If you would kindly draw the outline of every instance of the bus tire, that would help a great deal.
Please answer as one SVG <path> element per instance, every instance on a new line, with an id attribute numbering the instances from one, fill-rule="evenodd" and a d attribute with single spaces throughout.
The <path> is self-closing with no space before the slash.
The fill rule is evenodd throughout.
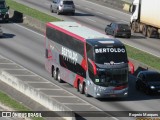
<path id="1" fill-rule="evenodd" d="M 88 95 L 86 84 L 84 82 L 84 93 L 86 97 L 90 97 L 89 93 Z"/>
<path id="2" fill-rule="evenodd" d="M 53 71 L 53 77 L 56 81 L 57 79 L 57 73 L 55 69 Z"/>
<path id="3" fill-rule="evenodd" d="M 84 94 L 83 84 L 79 81 L 78 84 L 78 89 L 81 94 Z"/>
<path id="4" fill-rule="evenodd" d="M 142 33 L 146 38 L 147 34 L 147 25 L 143 25 L 142 32 Z"/>
<path id="5" fill-rule="evenodd" d="M 58 69 L 57 74 L 57 79 L 59 83 L 62 83 L 63 82 L 60 76 L 60 71 Z"/>

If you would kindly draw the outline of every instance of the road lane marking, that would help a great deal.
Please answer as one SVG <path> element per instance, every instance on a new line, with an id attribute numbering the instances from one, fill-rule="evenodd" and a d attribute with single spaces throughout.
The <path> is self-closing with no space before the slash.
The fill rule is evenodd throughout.
<path id="1" fill-rule="evenodd" d="M 41 36 L 43 37 L 45 36 L 37 32 L 23 26 L 15 23 L 12 23 L 15 25 L 27 30 Z"/>
<path id="2" fill-rule="evenodd" d="M 86 106 L 91 104 L 83 103 L 63 103 L 61 104 L 68 105 L 86 105 Z"/>
<path id="3" fill-rule="evenodd" d="M 112 10 L 120 13 L 121 14 L 128 15 L 130 14 L 125 13 L 115 9 L 104 6 L 96 3 L 91 2 L 86 0 L 82 0 L 82 1 L 87 2 L 91 4 L 93 4 L 97 6 L 98 6 Z"/>
<path id="4" fill-rule="evenodd" d="M 75 96 L 71 94 L 69 96 L 57 95 L 49 95 L 49 96 L 54 98 L 55 97 L 67 97 L 65 98 L 69 97 L 73 98 Z M 76 96 L 75 98 L 82 99 L 80 98 Z M 67 90 L 61 89 L 65 91 Z M 90 105 L 91 105 L 91 104 L 90 103 Z"/>
<path id="5" fill-rule="evenodd" d="M 93 22 L 97 22 L 95 20 L 88 18 L 84 18 L 86 19 Z"/>
<path id="6" fill-rule="evenodd" d="M 124 20 L 119 20 L 128 24 L 130 22 L 128 22 Z"/>
<path id="7" fill-rule="evenodd" d="M 106 16 L 114 19 L 115 19 L 117 18 L 109 15 Z"/>
<path id="8" fill-rule="evenodd" d="M 99 12 L 95 12 L 102 15 L 105 13 Z"/>
<path id="9" fill-rule="evenodd" d="M 76 5 L 74 6 L 81 7 L 80 5 L 76 4 L 74 4 Z"/>
<path id="10" fill-rule="evenodd" d="M 89 8 L 84 8 L 87 10 L 92 10 Z"/>
<path id="11" fill-rule="evenodd" d="M 52 88 L 37 88 L 35 89 L 42 90 L 61 90 L 63 89 L 58 89 L 54 88 L 56 89 Z M 35 82 L 38 83 L 40 82 Z"/>

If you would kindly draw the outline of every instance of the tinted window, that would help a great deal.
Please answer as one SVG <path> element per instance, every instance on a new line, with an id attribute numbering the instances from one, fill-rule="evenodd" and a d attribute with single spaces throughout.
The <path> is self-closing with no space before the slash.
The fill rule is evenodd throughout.
<path id="1" fill-rule="evenodd" d="M 63 4 L 72 5 L 73 3 L 73 1 L 63 1 Z"/>
<path id="2" fill-rule="evenodd" d="M 86 46 L 87 50 L 87 56 L 89 59 L 93 60 L 93 49 L 91 45 L 87 44 Z"/>
<path id="3" fill-rule="evenodd" d="M 152 73 L 154 74 L 148 74 L 146 77 L 147 81 L 160 81 L 160 74 L 156 73 Z"/>
<path id="4" fill-rule="evenodd" d="M 130 27 L 126 24 L 118 24 L 118 28 L 121 29 L 130 29 Z"/>
<path id="5" fill-rule="evenodd" d="M 138 77 L 138 78 L 142 80 L 143 74 L 139 74 Z"/>
<path id="6" fill-rule="evenodd" d="M 95 84 L 102 86 L 106 86 L 104 87 L 111 86 L 116 86 L 127 85 L 128 79 L 128 69 L 124 68 L 126 69 L 109 69 L 103 73 L 99 74 L 99 78 L 101 78 L 99 82 L 96 82 L 95 80 Z"/>
<path id="7" fill-rule="evenodd" d="M 111 27 L 114 28 L 115 28 L 115 24 L 113 23 L 111 23 Z"/>
<path id="8" fill-rule="evenodd" d="M 73 37 L 66 34 L 62 32 L 61 32 L 49 27 L 48 26 L 46 32 L 47 38 L 60 44 L 72 50 L 73 50 L 83 56 L 84 54 L 84 43 L 74 38 Z"/>

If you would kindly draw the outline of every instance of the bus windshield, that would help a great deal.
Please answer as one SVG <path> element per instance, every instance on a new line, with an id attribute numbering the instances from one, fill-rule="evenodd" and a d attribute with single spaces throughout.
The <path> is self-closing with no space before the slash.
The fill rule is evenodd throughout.
<path id="1" fill-rule="evenodd" d="M 122 68 L 124 69 L 109 69 L 105 71 L 100 73 L 99 75 L 98 73 L 98 79 L 95 79 L 94 83 L 95 81 L 95 85 L 96 84 L 100 86 L 108 87 L 109 86 L 119 86 L 126 85 L 128 81 L 128 71 L 127 73 L 128 69 L 126 68 Z"/>
<path id="2" fill-rule="evenodd" d="M 128 59 L 127 60 L 127 55 L 125 47 L 107 47 L 109 48 L 105 47 L 96 47 L 95 50 L 95 62 L 98 64 L 106 64 L 115 63 L 113 64 L 127 63 Z"/>

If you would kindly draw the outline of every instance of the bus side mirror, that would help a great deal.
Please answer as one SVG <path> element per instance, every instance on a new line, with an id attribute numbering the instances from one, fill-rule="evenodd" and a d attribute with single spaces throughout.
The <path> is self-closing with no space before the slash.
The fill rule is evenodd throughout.
<path id="1" fill-rule="evenodd" d="M 8 10 L 10 9 L 9 5 L 8 8 L 7 6 Z"/>
<path id="2" fill-rule="evenodd" d="M 128 61 L 129 71 L 129 73 L 134 74 L 134 70 L 135 72 L 134 68 L 134 64 L 130 61 Z"/>

